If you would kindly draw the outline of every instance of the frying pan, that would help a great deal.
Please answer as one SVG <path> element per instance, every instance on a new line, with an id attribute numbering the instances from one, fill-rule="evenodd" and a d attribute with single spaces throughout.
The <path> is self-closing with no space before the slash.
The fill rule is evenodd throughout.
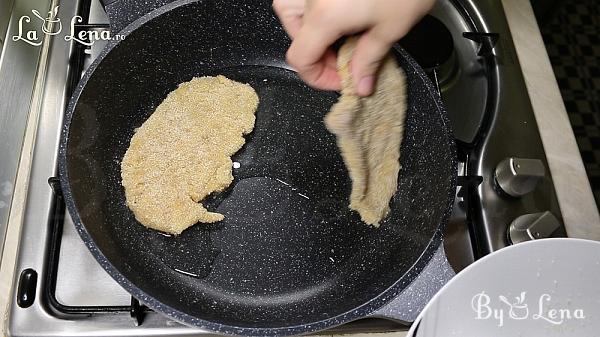
<path id="1" fill-rule="evenodd" d="M 104 2 L 113 30 L 126 38 L 111 41 L 82 78 L 68 106 L 60 146 L 59 171 L 66 204 L 81 237 L 100 264 L 122 286 L 146 305 L 183 323 L 225 334 L 250 335 L 288 335 L 315 331 L 368 316 L 394 316 L 383 306 L 395 298 L 407 312 L 425 303 L 450 269 L 441 248 L 441 235 L 455 195 L 456 153 L 448 119 L 437 92 L 418 65 L 398 46 L 393 53 L 407 74 L 409 107 L 402 152 L 398 191 L 391 203 L 391 213 L 378 229 L 369 228 L 347 207 L 351 183 L 333 137 L 324 127 L 322 118 L 337 98 L 337 93 L 315 90 L 305 85 L 285 63 L 285 53 L 290 41 L 271 10 L 271 1 L 183 0 L 169 3 L 148 1 Z M 234 183 L 224 192 L 207 199 L 205 206 L 224 214 L 226 220 L 214 225 L 199 224 L 173 238 L 139 225 L 126 205 L 120 177 L 120 163 L 135 129 L 141 125 L 172 89 L 193 77 L 220 74 L 251 85 L 260 96 L 255 128 L 244 146 L 232 159 L 241 167 L 234 169 Z"/>

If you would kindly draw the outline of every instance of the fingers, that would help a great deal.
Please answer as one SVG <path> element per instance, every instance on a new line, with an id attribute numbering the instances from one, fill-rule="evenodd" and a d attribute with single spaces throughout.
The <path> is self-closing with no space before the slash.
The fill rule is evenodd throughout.
<path id="1" fill-rule="evenodd" d="M 329 90 L 339 90 L 341 86 L 339 77 L 336 70 L 336 55 L 328 48 L 342 35 L 335 30 L 317 29 L 321 26 L 309 24 L 305 23 L 297 33 L 287 53 L 287 62 L 294 67 L 298 73 L 300 77 L 310 85 L 320 89 Z"/>
<path id="2" fill-rule="evenodd" d="M 435 4 L 435 0 L 357 0 L 353 1 L 343 0 L 273 0 L 273 7 L 293 41 L 287 53 L 288 63 L 297 70 L 300 77 L 310 85 L 318 88 L 330 90 L 339 90 L 341 86 L 339 77 L 336 72 L 336 57 L 329 47 L 341 36 L 362 33 L 352 57 L 351 67 L 357 93 L 361 96 L 368 96 L 373 92 L 379 68 L 394 42 L 404 36 L 412 26 Z"/>
<path id="3" fill-rule="evenodd" d="M 300 28 L 302 24 L 302 18 L 304 14 L 306 5 L 306 0 L 273 0 L 273 8 L 282 23 L 283 26 L 289 36 L 293 39 L 296 35 Z"/>
<path id="4" fill-rule="evenodd" d="M 273 0 L 273 9 L 281 21 L 286 31 L 293 41 L 292 45 L 287 53 L 288 63 L 296 69 L 300 77 L 310 85 L 316 88 L 326 90 L 341 90 L 341 84 L 336 68 L 336 55 L 332 51 L 328 49 L 330 44 L 334 42 L 336 38 L 329 42 L 328 37 L 322 35 L 313 29 L 320 25 L 307 25 L 310 27 L 302 29 L 305 18 L 305 13 L 309 5 L 314 4 L 314 2 L 305 0 Z M 312 21 L 315 22 L 315 16 L 313 15 Z M 318 40 L 313 40 L 315 36 L 319 38 Z"/>
<path id="5" fill-rule="evenodd" d="M 376 81 L 378 71 L 384 59 L 388 54 L 394 42 L 394 41 L 387 38 L 385 34 L 379 34 L 377 28 L 373 28 L 360 36 L 355 50 L 352 57 L 352 74 L 356 87 L 356 91 L 359 96 L 368 96 L 373 93 Z"/>
<path id="6" fill-rule="evenodd" d="M 338 74 L 337 67 L 337 56 L 334 51 L 328 48 L 322 58 L 317 64 L 320 68 L 322 64 L 322 70 L 320 70 L 320 74 L 314 78 L 316 79 L 307 81 L 307 83 L 315 88 L 324 90 L 335 91 L 341 91 L 341 80 Z M 301 77 L 305 75 L 300 74 Z"/>

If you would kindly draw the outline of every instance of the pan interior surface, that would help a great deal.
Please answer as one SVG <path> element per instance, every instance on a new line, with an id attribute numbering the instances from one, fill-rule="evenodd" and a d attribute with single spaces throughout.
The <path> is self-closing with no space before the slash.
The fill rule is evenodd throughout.
<path id="1" fill-rule="evenodd" d="M 75 226 L 84 226 L 84 239 L 95 246 L 110 263 L 102 265 L 117 272 L 147 295 L 143 300 L 156 307 L 163 304 L 201 320 L 237 327 L 278 328 L 322 321 L 347 312 L 370 301 L 398 282 L 406 285 L 411 281 L 407 274 L 439 233 L 439 226 L 447 215 L 449 193 L 452 189 L 455 155 L 445 118 L 421 75 L 406 57 L 399 53 L 397 59 L 408 75 L 408 117 L 402 151 L 398 192 L 392 200 L 392 212 L 379 229 L 369 228 L 348 207 L 350 181 L 333 136 L 325 128 L 322 119 L 337 98 L 337 94 L 310 89 L 292 71 L 285 69 L 285 51 L 290 42 L 274 16 L 269 1 L 202 1 L 181 6 L 152 19 L 132 32 L 109 52 L 90 76 L 74 107 L 66 147 L 66 167 L 71 195 L 80 220 Z M 203 204 L 225 215 L 225 221 L 210 225 L 198 224 L 174 238 L 148 229 L 137 222 L 126 204 L 120 176 L 120 163 L 135 129 L 143 123 L 170 91 L 193 76 L 219 75 L 249 84 L 257 91 L 260 100 L 254 130 L 247 138 L 246 144 L 234 157 L 234 182 L 226 191 L 209 197 Z"/>

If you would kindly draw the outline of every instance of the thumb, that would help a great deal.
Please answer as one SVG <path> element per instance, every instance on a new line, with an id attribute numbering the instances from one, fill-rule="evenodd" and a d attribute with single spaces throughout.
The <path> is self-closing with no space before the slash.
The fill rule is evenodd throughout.
<path id="1" fill-rule="evenodd" d="M 391 48 L 393 41 L 383 38 L 372 29 L 361 35 L 358 41 L 352 57 L 352 75 L 356 87 L 356 91 L 359 96 L 368 96 L 373 93 L 377 78 L 377 73 L 384 59 Z"/>

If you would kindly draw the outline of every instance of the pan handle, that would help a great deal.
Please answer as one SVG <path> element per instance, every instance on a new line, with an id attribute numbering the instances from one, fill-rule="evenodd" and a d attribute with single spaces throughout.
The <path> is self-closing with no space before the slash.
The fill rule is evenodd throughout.
<path id="1" fill-rule="evenodd" d="M 412 324 L 419 314 L 438 291 L 456 275 L 453 269 L 449 263 L 442 243 L 441 243 L 430 261 L 412 283 L 390 302 L 370 315 L 370 317 L 381 318 L 397 321 L 404 324 Z"/>
<path id="2" fill-rule="evenodd" d="M 156 9 L 169 3 L 176 1 L 177 0 L 100 0 L 103 7 L 109 18 L 111 30 L 113 33 L 117 33 L 134 21 Z"/>

